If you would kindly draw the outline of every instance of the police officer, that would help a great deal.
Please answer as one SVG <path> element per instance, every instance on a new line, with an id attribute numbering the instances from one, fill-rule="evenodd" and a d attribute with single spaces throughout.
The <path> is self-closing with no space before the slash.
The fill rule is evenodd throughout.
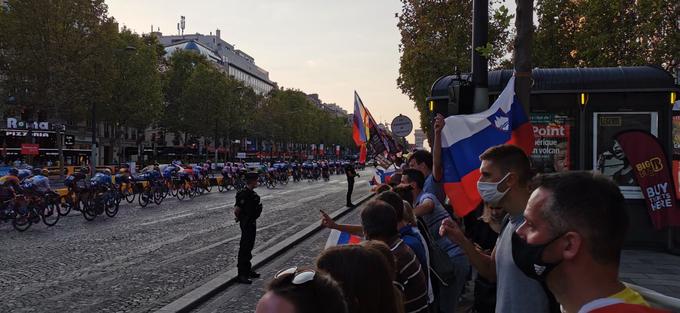
<path id="1" fill-rule="evenodd" d="M 353 207 L 355 206 L 351 201 L 354 183 L 354 177 L 358 175 L 355 169 L 353 163 L 355 162 L 351 161 L 347 164 L 347 165 L 345 169 L 345 173 L 347 177 L 348 185 L 348 189 L 346 197 L 346 206 L 349 207 Z"/>
<path id="2" fill-rule="evenodd" d="M 237 266 L 238 270 L 238 275 L 237 282 L 245 284 L 252 284 L 251 278 L 259 278 L 261 275 L 253 271 L 251 263 L 252 255 L 251 253 L 254 246 L 256 233 L 256 220 L 260 215 L 262 211 L 262 206 L 260 198 L 254 190 L 257 186 L 258 177 L 257 173 L 250 172 L 246 174 L 246 188 L 236 194 L 236 203 L 234 213 L 238 222 L 239 222 L 242 233 L 240 241 Z"/>

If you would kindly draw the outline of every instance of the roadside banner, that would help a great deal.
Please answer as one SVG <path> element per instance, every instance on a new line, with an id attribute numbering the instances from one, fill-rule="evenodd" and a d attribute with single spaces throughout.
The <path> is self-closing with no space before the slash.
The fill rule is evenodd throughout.
<path id="1" fill-rule="evenodd" d="M 616 139 L 625 154 L 625 156 L 632 168 L 637 182 L 646 201 L 651 220 L 657 230 L 670 226 L 680 226 L 680 210 L 677 206 L 670 164 L 659 141 L 649 132 L 641 130 L 631 130 L 622 132 L 616 135 Z"/>

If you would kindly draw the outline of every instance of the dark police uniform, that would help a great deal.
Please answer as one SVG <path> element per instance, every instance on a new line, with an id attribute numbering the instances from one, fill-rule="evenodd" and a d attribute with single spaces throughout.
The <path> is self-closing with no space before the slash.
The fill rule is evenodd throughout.
<path id="1" fill-rule="evenodd" d="M 249 188 L 246 188 L 236 194 L 236 206 L 241 209 L 238 219 L 242 233 L 239 247 L 237 268 L 240 277 L 248 278 L 253 273 L 250 262 L 252 258 L 252 254 L 251 253 L 254 246 L 256 233 L 256 220 L 260 215 L 262 211 L 262 205 L 260 201 L 260 198 L 255 191 Z"/>
<path id="2" fill-rule="evenodd" d="M 348 189 L 346 197 L 346 206 L 350 207 L 354 206 L 351 201 L 351 197 L 352 195 L 354 183 L 354 177 L 358 175 L 357 174 L 355 170 L 353 165 L 351 163 L 347 165 L 345 169 L 345 173 L 347 177 L 348 185 Z"/>

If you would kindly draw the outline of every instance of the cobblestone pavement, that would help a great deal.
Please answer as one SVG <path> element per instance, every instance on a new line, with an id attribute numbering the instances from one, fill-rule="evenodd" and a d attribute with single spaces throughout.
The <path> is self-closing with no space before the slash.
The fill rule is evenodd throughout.
<path id="1" fill-rule="evenodd" d="M 330 231 L 326 229 L 320 231 L 261 268 L 257 269 L 263 278 L 254 280 L 252 285 L 244 285 L 236 284 L 214 297 L 209 301 L 197 308 L 194 312 L 202 313 L 219 312 L 254 312 L 257 302 L 264 293 L 265 284 L 281 269 L 286 269 L 294 266 L 301 267 L 313 267 L 316 257 L 323 249 L 325 245 Z M 354 209 L 349 213 L 340 219 L 340 223 L 359 224 L 360 220 L 359 213 L 363 205 Z"/>
<path id="2" fill-rule="evenodd" d="M 160 207 L 152 205 L 141 209 L 136 203 L 123 205 L 115 219 L 100 215 L 94 222 L 86 222 L 77 211 L 62 218 L 56 226 L 48 228 L 41 224 L 32 226 L 27 232 L 18 233 L 8 224 L 0 224 L 0 312 L 148 312 L 160 308 L 212 278 L 217 273 L 235 266 L 240 231 L 233 218 L 234 191 L 219 193 L 214 189 L 212 193 L 187 201 L 165 200 Z M 330 182 L 312 182 L 290 183 L 272 190 L 258 188 L 264 207 L 258 226 L 254 255 L 272 246 L 282 239 L 319 220 L 318 209 L 333 212 L 345 204 L 346 180 L 343 176 L 333 176 Z M 355 184 L 354 199 L 358 199 L 368 193 L 367 175 L 362 175 Z"/>

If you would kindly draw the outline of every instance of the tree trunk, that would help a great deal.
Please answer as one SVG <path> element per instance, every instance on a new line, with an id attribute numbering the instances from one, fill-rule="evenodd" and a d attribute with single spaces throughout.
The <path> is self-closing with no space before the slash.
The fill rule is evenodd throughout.
<path id="1" fill-rule="evenodd" d="M 515 92 L 527 115 L 530 113 L 531 72 L 532 56 L 533 19 L 533 0 L 516 0 L 517 7 L 515 24 L 517 34 L 514 45 L 515 83 Z"/>

